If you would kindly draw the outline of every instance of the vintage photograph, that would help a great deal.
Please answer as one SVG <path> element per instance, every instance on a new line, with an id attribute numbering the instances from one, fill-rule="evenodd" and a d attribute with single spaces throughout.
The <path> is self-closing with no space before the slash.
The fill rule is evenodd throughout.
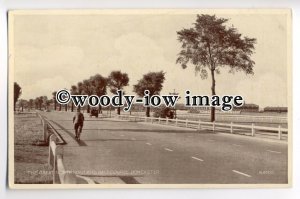
<path id="1" fill-rule="evenodd" d="M 9 88 L 9 184 L 11 188 L 186 188 L 290 187 L 292 182 L 291 153 L 292 142 L 291 41 L 291 10 L 287 9 L 200 9 L 120 10 L 12 10 L 8 12 L 9 64 L 8 84 Z M 156 105 L 163 95 L 179 96 L 174 106 L 169 106 L 163 103 Z M 213 107 L 207 99 L 212 96 L 218 100 Z M 84 95 L 87 100 L 80 105 L 80 100 Z M 131 100 L 122 96 L 133 96 Z M 226 96 L 232 96 L 228 102 Z M 145 105 L 148 99 L 151 105 Z"/>

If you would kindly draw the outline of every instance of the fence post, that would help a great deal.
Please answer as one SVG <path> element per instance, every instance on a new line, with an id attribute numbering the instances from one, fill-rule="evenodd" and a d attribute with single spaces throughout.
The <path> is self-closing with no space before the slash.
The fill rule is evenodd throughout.
<path id="1" fill-rule="evenodd" d="M 215 132 L 215 121 L 213 121 L 213 132 Z"/>
<path id="2" fill-rule="evenodd" d="M 59 169 L 58 166 L 58 160 L 59 158 L 61 162 L 62 161 L 63 155 L 63 147 L 61 145 L 57 145 L 55 149 L 54 163 L 53 172 L 53 184 L 55 184 L 64 183 L 60 181 L 60 179 L 59 175 L 63 175 L 63 173 L 59 173 L 59 171 L 64 172 L 62 168 Z"/>
<path id="3" fill-rule="evenodd" d="M 233 133 L 233 122 L 231 122 L 230 131 L 230 133 Z"/>
<path id="4" fill-rule="evenodd" d="M 48 124 L 45 120 L 43 123 L 43 128 L 44 142 L 47 142 L 48 128 Z"/>
<path id="5" fill-rule="evenodd" d="M 251 134 L 253 137 L 255 134 L 254 123 L 252 123 Z"/>
<path id="6" fill-rule="evenodd" d="M 186 119 L 186 129 L 188 126 L 188 119 Z"/>
<path id="7" fill-rule="evenodd" d="M 160 116 L 158 119 L 158 123 L 160 124 Z"/>
<path id="8" fill-rule="evenodd" d="M 168 125 L 169 121 L 168 122 L 168 117 L 166 117 L 166 125 Z"/>
<path id="9" fill-rule="evenodd" d="M 54 149 L 51 148 L 51 144 L 52 140 L 55 144 L 56 140 L 56 137 L 53 133 L 49 138 L 49 151 L 48 164 L 51 166 L 53 166 L 52 163 L 54 159 L 53 157 L 55 153 L 55 151 L 51 151 Z"/>
<path id="10" fill-rule="evenodd" d="M 279 125 L 278 128 L 278 139 L 281 140 L 282 134 L 281 129 L 281 125 Z"/>
<path id="11" fill-rule="evenodd" d="M 201 130 L 201 121 L 199 119 L 198 130 Z"/>
<path id="12" fill-rule="evenodd" d="M 178 119 L 176 117 L 176 126 L 178 126 Z"/>
<path id="13" fill-rule="evenodd" d="M 151 116 L 151 123 L 153 123 L 153 118 Z"/>

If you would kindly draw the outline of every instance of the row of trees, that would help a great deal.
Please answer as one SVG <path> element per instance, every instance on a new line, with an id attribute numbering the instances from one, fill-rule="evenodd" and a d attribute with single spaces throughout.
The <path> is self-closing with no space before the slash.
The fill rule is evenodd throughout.
<path id="1" fill-rule="evenodd" d="M 107 88 L 109 88 L 111 93 L 115 93 L 117 90 L 122 89 L 126 86 L 128 86 L 129 79 L 127 74 L 120 71 L 112 71 L 110 75 L 106 78 L 99 74 L 92 76 L 88 79 L 86 79 L 77 83 L 77 85 L 72 85 L 70 89 L 72 95 L 97 95 L 99 98 L 103 95 L 107 94 Z M 57 103 L 55 98 L 56 96 L 57 90 L 52 93 L 54 104 L 54 108 L 56 111 L 57 107 Z M 71 104 L 71 109 L 72 113 L 74 110 L 74 106 L 72 102 Z M 87 105 L 87 112 L 89 113 L 90 111 L 90 107 L 91 106 Z M 101 107 L 99 104 L 99 112 L 101 112 Z M 120 108 L 118 108 L 118 114 L 120 114 Z M 67 112 L 67 105 L 65 105 L 65 109 Z"/>
<path id="2" fill-rule="evenodd" d="M 108 89 L 112 93 L 116 93 L 117 90 L 120 90 L 127 86 L 128 86 L 129 80 L 128 74 L 124 73 L 120 71 L 112 71 L 107 78 L 99 74 L 92 76 L 88 79 L 79 82 L 75 85 L 72 85 L 70 89 L 72 95 L 96 95 L 99 97 L 106 94 Z M 163 87 L 163 83 L 165 79 L 165 73 L 162 71 L 158 72 L 150 72 L 144 75 L 133 87 L 133 91 L 140 97 L 144 96 L 144 91 L 149 90 L 149 95 L 159 95 Z M 56 90 L 52 94 L 52 99 L 48 99 L 47 96 L 40 96 L 33 99 L 26 100 L 22 99 L 17 100 L 21 94 L 21 88 L 16 82 L 15 84 L 14 93 L 15 91 L 14 100 L 14 105 L 18 101 L 19 109 L 20 107 L 22 112 L 24 108 L 32 109 L 34 108 L 40 110 L 44 109 L 47 110 L 52 103 L 55 111 L 56 110 L 62 111 L 63 108 L 62 105 L 57 103 L 56 98 Z M 70 102 L 63 107 L 66 112 L 70 106 L 72 113 L 74 110 L 74 104 Z M 146 116 L 150 118 L 150 107 L 146 107 Z M 121 107 L 117 107 L 117 113 L 120 114 Z M 90 113 L 90 107 L 87 103 L 87 112 Z M 100 113 L 102 108 L 99 104 L 99 111 Z"/>
<path id="3" fill-rule="evenodd" d="M 127 86 L 129 82 L 129 78 L 127 73 L 123 73 L 120 71 L 112 71 L 108 77 L 106 78 L 99 74 L 92 76 L 88 79 L 78 82 L 77 85 L 72 85 L 70 89 L 72 95 L 97 95 L 99 98 L 103 95 L 107 94 L 107 88 L 112 93 L 116 93 L 117 90 L 120 90 Z M 144 96 L 144 90 L 150 90 L 149 96 L 158 95 L 162 89 L 165 78 L 165 73 L 161 71 L 159 72 L 150 72 L 144 75 L 138 82 L 138 83 L 133 86 L 133 91 L 140 97 Z M 54 91 L 52 94 L 53 98 L 52 99 L 54 103 L 54 109 L 57 109 L 56 95 L 57 91 Z M 150 118 L 150 107 L 147 107 L 146 112 L 146 116 Z M 121 107 L 117 107 L 117 114 L 120 114 Z M 71 111 L 74 112 L 74 106 L 71 102 Z M 90 113 L 90 107 L 87 103 L 87 112 Z M 99 105 L 98 111 L 101 112 L 102 107 Z M 65 109 L 67 112 L 68 105 L 65 105 Z M 58 109 L 61 110 L 61 107 Z"/>

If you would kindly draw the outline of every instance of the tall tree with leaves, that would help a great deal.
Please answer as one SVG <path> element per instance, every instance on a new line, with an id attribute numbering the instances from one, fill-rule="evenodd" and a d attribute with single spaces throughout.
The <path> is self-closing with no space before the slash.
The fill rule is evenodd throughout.
<path id="1" fill-rule="evenodd" d="M 54 104 L 54 109 L 56 112 L 57 107 L 57 103 L 56 98 L 57 91 L 53 91 L 55 92 L 52 92 L 52 97 Z"/>
<path id="2" fill-rule="evenodd" d="M 29 99 L 28 103 L 29 109 L 32 109 L 34 105 L 34 100 L 33 99 Z"/>
<path id="3" fill-rule="evenodd" d="M 100 74 L 96 74 L 96 75 L 91 77 L 90 80 L 93 87 L 94 93 L 96 95 L 99 97 L 101 97 L 101 96 L 106 94 L 107 90 L 107 79 L 101 75 Z M 99 107 L 98 112 L 101 113 L 102 109 L 101 105 L 99 103 Z"/>
<path id="4" fill-rule="evenodd" d="M 72 85 L 71 88 L 71 95 L 78 95 L 78 90 L 76 85 Z M 72 101 L 70 102 L 71 104 L 71 112 L 75 111 L 74 110 L 74 105 Z"/>
<path id="5" fill-rule="evenodd" d="M 16 102 L 17 102 L 19 97 L 20 97 L 22 93 L 22 89 L 21 88 L 17 82 L 14 82 L 14 110 L 15 112 Z"/>
<path id="6" fill-rule="evenodd" d="M 111 93 L 116 93 L 117 91 L 122 89 L 126 86 L 128 86 L 129 78 L 128 79 L 128 75 L 129 74 L 123 73 L 120 71 L 112 71 L 109 76 L 108 79 L 108 83 L 110 90 Z M 117 112 L 118 115 L 120 115 L 120 111 L 121 107 L 118 107 Z"/>
<path id="7" fill-rule="evenodd" d="M 178 38 L 182 45 L 182 48 L 177 59 L 177 63 L 181 64 L 182 68 L 185 69 L 189 63 L 194 65 L 196 73 L 200 73 L 201 79 L 207 79 L 209 70 L 212 81 L 211 89 L 212 95 L 216 95 L 215 87 L 216 87 L 215 73 L 219 74 L 222 67 L 228 67 L 230 73 L 234 73 L 236 71 L 243 71 L 247 74 L 253 74 L 253 68 L 255 63 L 251 58 L 255 48 L 253 44 L 257 43 L 255 38 L 243 37 L 233 26 L 227 27 L 226 24 L 229 19 L 222 18 L 218 18 L 214 15 L 203 15 L 197 15 L 196 23 L 195 21 L 192 28 L 187 29 L 183 29 L 177 32 Z M 215 121 L 215 108 L 211 107 L 211 122 Z"/>
<path id="8" fill-rule="evenodd" d="M 88 80 L 83 80 L 82 86 L 83 94 L 88 95 L 88 96 L 93 95 L 94 91 L 94 87 L 93 87 L 91 79 L 86 79 Z M 90 113 L 90 107 L 88 103 L 87 106 L 87 113 Z"/>
<path id="9" fill-rule="evenodd" d="M 138 96 L 142 97 L 144 96 L 144 92 L 145 90 L 149 90 L 149 95 L 150 97 L 154 95 L 159 95 L 159 94 L 163 87 L 163 83 L 165 79 L 165 73 L 162 71 L 158 72 L 150 72 L 144 75 L 143 74 L 143 78 L 139 80 L 137 84 L 133 86 L 133 89 L 135 93 L 137 93 Z M 150 107 L 146 107 L 146 117 L 150 117 Z"/>
<path id="10" fill-rule="evenodd" d="M 25 109 L 28 105 L 28 101 L 23 99 L 19 99 L 18 101 L 19 105 L 20 108 L 21 106 L 21 112 L 25 111 L 24 110 L 24 107 Z"/>

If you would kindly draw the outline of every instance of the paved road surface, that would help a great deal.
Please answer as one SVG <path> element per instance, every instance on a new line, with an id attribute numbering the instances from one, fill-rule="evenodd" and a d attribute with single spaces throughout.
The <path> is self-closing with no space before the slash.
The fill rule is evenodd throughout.
<path id="1" fill-rule="evenodd" d="M 75 140 L 71 112 L 50 112 L 42 114 L 48 118 L 68 144 L 64 146 L 64 160 L 66 168 L 84 176 L 90 177 L 98 183 L 120 184 L 118 183 L 141 184 L 153 183 L 174 184 L 190 183 L 197 184 L 214 184 L 269 183 L 287 183 L 287 157 L 288 150 L 287 143 L 278 141 L 274 142 L 255 139 L 243 136 L 208 132 L 210 131 L 197 131 L 189 129 L 116 120 L 86 117 L 82 135 L 79 142 Z"/>

